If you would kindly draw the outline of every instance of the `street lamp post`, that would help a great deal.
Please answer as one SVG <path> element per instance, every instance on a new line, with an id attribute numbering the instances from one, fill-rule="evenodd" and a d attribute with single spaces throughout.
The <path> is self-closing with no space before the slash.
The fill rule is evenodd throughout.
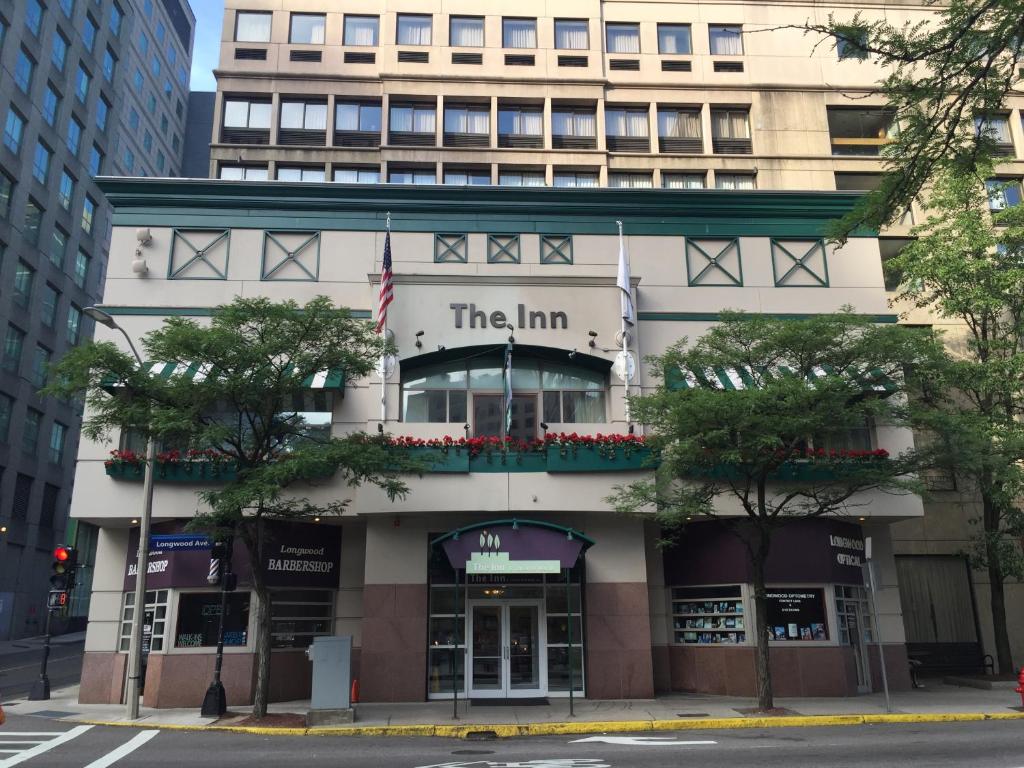
<path id="1" fill-rule="evenodd" d="M 146 588 L 153 495 L 153 473 L 156 451 L 156 441 L 150 432 L 147 438 L 143 488 L 143 509 L 141 513 L 132 623 L 129 648 L 128 671 L 126 690 L 127 717 L 132 721 L 139 718 L 139 699 L 142 658 L 143 625 L 145 618 Z M 144 362 L 128 334 L 108 313 L 92 305 L 83 309 L 84 314 L 106 327 L 119 331 L 125 338 L 140 367 L 144 367 Z"/>

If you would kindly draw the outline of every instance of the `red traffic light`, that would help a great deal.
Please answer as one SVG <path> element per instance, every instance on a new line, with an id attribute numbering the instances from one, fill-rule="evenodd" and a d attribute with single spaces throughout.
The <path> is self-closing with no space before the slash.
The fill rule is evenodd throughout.
<path id="1" fill-rule="evenodd" d="M 71 551 L 70 547 L 60 546 L 55 549 L 53 555 L 56 560 L 60 562 L 64 562 L 71 558 Z"/>

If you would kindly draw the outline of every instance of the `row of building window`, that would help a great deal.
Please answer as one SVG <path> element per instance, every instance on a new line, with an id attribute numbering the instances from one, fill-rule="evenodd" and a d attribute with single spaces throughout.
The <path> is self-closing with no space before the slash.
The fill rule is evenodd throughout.
<path id="1" fill-rule="evenodd" d="M 24 453 L 31 456 L 37 456 L 44 415 L 41 411 L 27 406 L 23 425 L 21 447 Z M 60 465 L 64 463 L 68 426 L 58 421 L 54 421 L 51 426 L 47 457 L 50 463 Z M 0 392 L 0 442 L 8 442 L 11 422 L 16 403 L 14 398 Z"/>
<path id="2" fill-rule="evenodd" d="M 42 237 L 42 226 L 46 208 L 35 199 L 30 196 L 26 202 L 22 221 L 21 234 L 25 241 L 36 247 L 44 248 Z M 74 204 L 75 188 L 77 181 L 68 169 L 64 167 L 56 188 L 56 199 L 61 209 L 71 215 Z M 10 214 L 15 186 L 15 181 L 4 172 L 0 170 L 0 218 L 9 218 Z M 96 224 L 97 204 L 90 194 L 83 197 L 81 214 L 78 219 L 81 230 L 88 235 L 92 235 Z M 56 224 L 53 233 L 53 242 L 49 244 L 49 253 L 52 261 L 59 258 L 61 265 L 69 234 Z M 33 177 L 39 180 L 49 162 L 44 145 L 43 149 L 37 156 L 33 164 Z"/>
<path id="3" fill-rule="evenodd" d="M 25 26 L 35 37 L 39 37 L 46 8 L 40 0 L 26 0 L 25 7 Z M 110 5 L 110 14 L 108 20 L 109 30 L 113 36 L 118 37 L 121 31 L 124 17 L 124 13 L 119 4 L 115 2 Z M 75 8 L 75 0 L 58 0 L 58 5 L 69 20 L 73 20 Z M 91 24 L 92 30 L 91 35 L 94 36 L 96 31 L 96 23 L 89 13 L 82 38 L 87 40 L 87 47 L 89 33 L 88 28 Z"/>
<path id="4" fill-rule="evenodd" d="M 430 185 L 439 183 L 435 166 L 399 166 L 389 165 L 387 183 Z M 445 167 L 441 180 L 444 185 L 492 185 L 492 175 L 489 167 Z M 505 167 L 498 170 L 497 181 L 498 186 L 543 186 L 547 185 L 545 169 Z M 378 166 L 333 166 L 330 178 L 337 183 L 381 183 L 382 175 Z M 554 170 L 551 185 L 562 188 L 599 187 L 599 172 L 595 169 L 581 170 Z M 247 164 L 221 163 L 219 170 L 219 179 L 240 181 L 266 181 L 270 178 L 267 166 Z M 323 166 L 306 166 L 277 164 L 276 179 L 282 181 L 323 182 L 328 178 Z M 617 188 L 653 188 L 653 175 L 651 171 L 609 171 L 607 186 Z M 663 188 L 684 189 L 700 189 L 706 187 L 706 172 L 676 172 L 662 171 L 661 180 Z M 715 172 L 715 187 L 719 189 L 754 189 L 756 185 L 754 173 Z"/>
<path id="5" fill-rule="evenodd" d="M 40 536 L 37 540 L 37 547 L 49 549 L 53 544 L 53 530 L 57 515 L 57 506 L 61 488 L 49 483 L 44 483 L 38 521 Z M 13 521 L 27 522 L 29 510 L 35 478 L 27 474 L 17 473 L 12 496 L 11 517 Z M 46 531 L 48 538 L 43 538 L 42 531 Z"/>
<path id="6" fill-rule="evenodd" d="M 433 46 L 433 15 L 398 13 L 394 40 L 397 45 Z M 380 45 L 380 17 L 376 15 L 344 14 L 342 45 L 367 47 Z M 263 11 L 237 11 L 235 19 L 235 43 L 269 43 L 272 38 L 272 13 Z M 290 13 L 288 41 L 293 44 L 322 45 L 326 43 L 326 13 Z M 502 48 L 515 49 L 538 49 L 538 19 L 534 17 L 502 17 Z M 453 47 L 485 47 L 485 18 L 481 16 L 449 16 L 448 46 Z M 608 53 L 637 54 L 642 53 L 640 24 L 631 22 L 605 22 L 605 49 Z M 555 19 L 553 23 L 554 47 L 560 50 L 590 50 L 590 22 L 586 19 Z M 692 55 L 692 26 L 687 23 L 657 23 L 657 46 L 659 54 Z M 709 51 L 713 55 L 743 55 L 742 26 L 730 24 L 708 24 Z"/>

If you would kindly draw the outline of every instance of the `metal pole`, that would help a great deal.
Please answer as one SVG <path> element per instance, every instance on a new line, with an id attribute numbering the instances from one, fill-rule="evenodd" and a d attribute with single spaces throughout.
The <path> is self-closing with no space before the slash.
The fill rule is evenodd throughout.
<path id="1" fill-rule="evenodd" d="M 621 327 L 622 349 L 624 369 L 624 415 L 627 426 L 631 423 L 631 417 L 629 399 L 631 378 L 629 374 L 628 363 L 629 348 L 627 322 L 625 317 L 621 317 Z M 619 236 L 620 248 L 624 253 L 624 247 L 623 221 L 616 221 Z M 630 301 L 632 304 L 632 298 L 630 294 Z M 620 311 L 620 315 L 624 314 Z"/>
<path id="2" fill-rule="evenodd" d="M 892 707 L 887 677 L 886 664 L 884 657 L 884 645 L 882 642 L 875 593 L 876 589 L 873 565 L 872 561 L 868 560 L 867 565 L 869 580 L 869 589 L 871 596 L 871 603 L 874 626 L 875 637 L 878 647 L 882 682 L 886 705 L 886 713 L 892 713 Z"/>
<path id="3" fill-rule="evenodd" d="M 387 419 L 386 400 L 387 374 L 387 351 L 382 354 L 380 361 L 381 389 L 380 395 L 381 413 L 380 419 L 382 424 L 385 424 Z M 383 339 L 386 345 L 388 338 L 387 320 L 385 314 L 381 331 Z M 391 228 L 391 216 L 389 210 L 386 215 L 386 236 L 390 234 Z M 380 297 L 377 302 L 380 303 Z"/>
<path id="4" fill-rule="evenodd" d="M 459 607 L 459 578 L 458 571 L 456 568 L 455 573 L 455 624 L 454 628 L 455 646 L 452 652 L 451 672 L 452 678 L 453 708 L 453 719 L 458 719 L 458 696 L 457 673 L 457 657 L 460 651 L 459 634 L 459 620 L 460 614 Z M 465 642 L 461 646 L 465 648 Z"/>
<path id="5" fill-rule="evenodd" d="M 50 653 L 51 643 L 51 621 L 53 610 L 48 608 L 46 618 L 43 651 L 40 670 L 40 677 L 32 686 L 28 699 L 33 701 L 50 699 L 50 684 L 47 672 L 48 660 Z"/>
<path id="6" fill-rule="evenodd" d="M 569 716 L 574 718 L 574 685 L 573 662 L 572 654 L 573 648 L 572 617 L 571 592 L 571 568 L 566 568 L 566 575 L 567 622 L 567 646 L 569 685 Z"/>
<path id="7" fill-rule="evenodd" d="M 129 649 L 128 666 L 128 675 L 126 689 L 126 713 L 129 720 L 136 720 L 139 716 L 139 697 L 142 660 L 142 640 L 145 615 L 149 541 L 152 514 L 154 470 L 156 450 L 156 439 L 151 435 L 147 442 L 143 492 L 143 510 L 140 519 L 139 540 L 132 626 Z"/>
<path id="8" fill-rule="evenodd" d="M 221 717 L 226 711 L 226 692 L 222 683 L 221 678 L 223 659 L 225 623 L 229 593 L 228 589 L 231 572 L 232 541 L 229 538 L 227 552 L 223 561 L 223 571 L 221 575 L 220 611 L 214 673 L 213 679 L 205 695 L 200 714 L 207 717 Z"/>

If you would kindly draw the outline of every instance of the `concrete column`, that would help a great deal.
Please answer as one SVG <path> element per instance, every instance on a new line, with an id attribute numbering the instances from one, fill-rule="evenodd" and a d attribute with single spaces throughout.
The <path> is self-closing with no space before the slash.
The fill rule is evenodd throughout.
<path id="1" fill-rule="evenodd" d="M 498 144 L 498 99 L 496 95 L 491 97 L 490 102 L 490 119 L 489 126 L 490 130 L 489 143 L 489 148 L 497 148 Z"/>
<path id="2" fill-rule="evenodd" d="M 281 93 L 275 91 L 272 95 L 271 135 L 269 144 L 274 145 L 278 144 L 278 136 L 280 125 Z"/>
<path id="3" fill-rule="evenodd" d="M 709 155 L 713 153 L 712 144 L 712 129 L 710 105 L 704 103 L 701 108 L 701 124 L 703 148 L 703 153 Z"/>
<path id="4" fill-rule="evenodd" d="M 552 149 L 552 103 L 550 98 L 545 98 L 543 105 L 543 147 L 546 149 Z"/>
<path id="5" fill-rule="evenodd" d="M 388 93 L 383 93 L 381 100 L 381 146 L 388 145 L 389 119 L 390 97 Z"/>
<path id="6" fill-rule="evenodd" d="M 656 153 L 660 151 L 658 140 L 658 128 L 657 115 L 658 107 L 657 102 L 652 102 L 649 106 L 649 127 L 650 151 Z M 655 170 L 655 186 L 659 186 L 658 182 L 660 175 L 660 170 Z"/>
<path id="7" fill-rule="evenodd" d="M 442 95 L 438 94 L 436 98 L 435 142 L 435 146 L 440 148 L 443 144 L 443 136 L 444 114 L 443 110 L 444 104 L 444 100 Z"/>

